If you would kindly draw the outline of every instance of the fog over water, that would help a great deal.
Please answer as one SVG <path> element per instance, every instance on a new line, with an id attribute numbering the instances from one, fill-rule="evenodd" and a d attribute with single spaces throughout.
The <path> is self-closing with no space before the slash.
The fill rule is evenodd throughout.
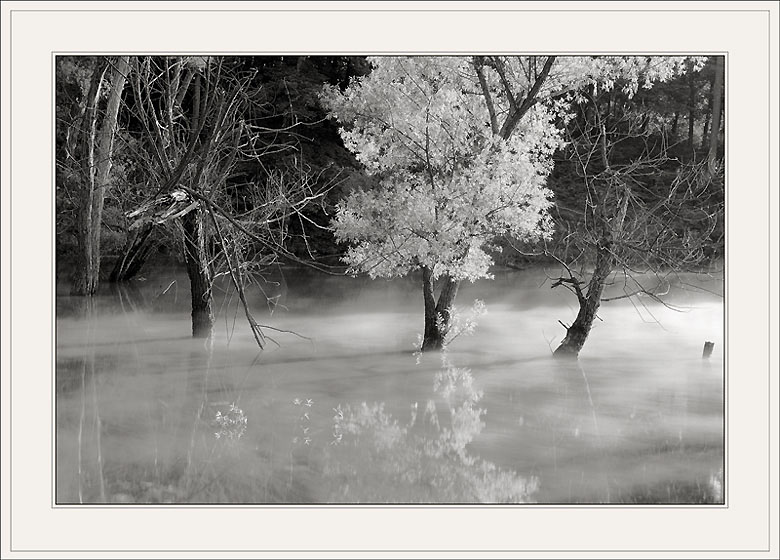
<path id="1" fill-rule="evenodd" d="M 465 316 L 476 298 L 485 302 L 487 313 L 479 317 L 473 333 L 457 337 L 445 354 L 414 355 L 417 337 L 422 331 L 422 295 L 417 277 L 391 281 L 329 276 L 298 269 L 272 273 L 263 288 L 275 305 L 270 305 L 255 287 L 251 307 L 258 322 L 300 334 L 266 331 L 278 344 L 259 352 L 235 297 L 215 292 L 218 320 L 212 345 L 190 338 L 188 280 L 182 271 L 158 271 L 124 289 L 107 287 L 89 310 L 62 285 L 57 298 L 56 442 L 58 502 L 440 503 L 501 502 L 568 503 L 717 503 L 723 501 L 724 318 L 721 279 L 686 275 L 688 286 L 672 285 L 666 301 L 681 310 L 676 312 L 646 297 L 606 302 L 578 362 L 554 360 L 550 354 L 565 333 L 558 321 L 570 323 L 576 314 L 575 298 L 563 289 L 550 290 L 543 270 L 499 272 L 494 280 L 462 285 L 456 304 Z M 703 342 L 715 342 L 714 355 L 702 360 Z M 622 293 L 616 284 L 606 297 Z"/>

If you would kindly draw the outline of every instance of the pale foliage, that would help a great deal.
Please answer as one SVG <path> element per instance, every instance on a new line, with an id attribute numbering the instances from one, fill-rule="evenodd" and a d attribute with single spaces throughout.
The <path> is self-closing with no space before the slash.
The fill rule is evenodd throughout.
<path id="1" fill-rule="evenodd" d="M 350 126 L 341 132 L 345 142 L 369 171 L 380 177 L 380 188 L 351 194 L 339 207 L 334 226 L 338 240 L 353 242 L 345 259 L 356 270 L 367 272 L 373 277 L 401 276 L 422 265 L 433 269 L 435 277 L 446 273 L 457 280 L 485 277 L 492 260 L 484 250 L 494 237 L 505 233 L 522 238 L 536 238 L 550 233 L 550 223 L 546 214 L 551 194 L 543 185 L 551 167 L 551 154 L 560 144 L 560 137 L 552 122 L 553 115 L 540 105 L 529 117 L 518 134 L 508 141 L 492 136 L 484 101 L 472 76 L 468 58 L 383 58 L 375 60 L 371 75 L 354 83 L 343 93 L 334 88 L 327 89 L 322 97 L 332 116 Z"/>
<path id="2" fill-rule="evenodd" d="M 617 88 L 632 97 L 639 89 L 650 89 L 655 82 L 664 82 L 687 72 L 692 64 L 695 70 L 701 69 L 706 61 L 706 57 L 685 57 L 613 56 L 582 56 L 578 57 L 558 57 L 538 96 L 543 99 L 569 92 L 575 92 L 592 85 L 597 90 L 609 90 Z M 517 85 L 518 90 L 527 90 L 537 70 L 532 65 L 540 66 L 538 59 L 545 57 L 506 57 L 508 79 Z"/>
<path id="3" fill-rule="evenodd" d="M 631 94 L 686 71 L 691 65 L 687 57 L 557 57 L 535 98 L 541 102 L 532 106 L 506 140 L 493 133 L 487 100 L 489 96 L 496 117 L 501 123 L 512 110 L 512 102 L 518 102 L 531 90 L 547 57 L 499 57 L 483 67 L 487 97 L 480 83 L 472 57 L 384 57 L 372 59 L 372 74 L 354 81 L 345 91 L 327 86 L 321 97 L 331 116 L 346 125 L 340 131 L 345 144 L 379 181 L 379 188 L 353 193 L 340 204 L 333 224 L 337 239 L 351 243 L 345 258 L 353 272 L 363 271 L 374 277 L 402 276 L 422 266 L 432 269 L 435 277 L 446 274 L 457 280 L 487 277 L 492 260 L 487 251 L 493 238 L 506 234 L 525 241 L 550 236 L 551 224 L 547 211 L 551 204 L 551 192 L 544 186 L 552 167 L 552 154 L 563 144 L 555 118 L 567 119 L 569 103 L 578 99 L 577 92 L 587 85 L 601 90 L 618 87 Z M 703 62 L 695 58 L 694 67 Z"/>

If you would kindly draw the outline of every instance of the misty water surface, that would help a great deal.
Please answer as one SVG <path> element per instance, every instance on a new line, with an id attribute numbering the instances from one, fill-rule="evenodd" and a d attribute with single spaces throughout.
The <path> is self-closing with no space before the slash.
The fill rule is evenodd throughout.
<path id="1" fill-rule="evenodd" d="M 57 300 L 56 437 L 56 493 L 58 503 L 100 502 L 277 503 L 466 503 L 477 502 L 592 503 L 694 503 L 723 501 L 723 305 L 721 280 L 691 275 L 684 279 L 693 286 L 672 286 L 667 300 L 682 309 L 678 313 L 646 298 L 606 303 L 578 362 L 555 361 L 550 354 L 565 333 L 558 320 L 569 323 L 575 315 L 574 297 L 560 289 L 551 291 L 542 270 L 496 274 L 495 280 L 462 285 L 457 302 L 464 315 L 477 297 L 488 306 L 472 335 L 459 336 L 444 355 L 412 355 L 422 324 L 422 297 L 416 277 L 391 281 L 326 276 L 305 270 L 271 274 L 263 287 L 272 304 L 255 287 L 252 307 L 258 322 L 302 334 L 266 331 L 278 342 L 259 352 L 234 297 L 217 290 L 218 321 L 213 345 L 190 339 L 188 281 L 182 271 L 160 271 L 123 289 L 107 287 L 88 310 L 83 298 L 70 298 L 62 285 Z M 715 352 L 708 361 L 701 357 L 704 340 L 715 341 Z"/>

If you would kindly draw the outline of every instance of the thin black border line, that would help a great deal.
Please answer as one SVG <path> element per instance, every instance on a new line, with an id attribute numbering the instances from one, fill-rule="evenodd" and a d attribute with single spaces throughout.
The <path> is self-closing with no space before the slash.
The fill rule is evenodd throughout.
<path id="1" fill-rule="evenodd" d="M 723 336 L 724 345 L 723 352 L 723 392 L 722 415 L 724 442 L 723 473 L 722 481 L 723 485 L 724 503 L 728 505 L 730 501 L 731 485 L 729 481 L 730 470 L 728 466 L 730 456 L 729 451 L 730 444 L 728 419 L 730 399 L 728 398 L 730 389 L 729 362 L 729 323 L 728 319 L 729 311 L 728 301 L 729 271 L 729 231 L 729 199 L 731 188 L 729 157 L 729 129 L 730 107 L 731 95 L 729 95 L 731 65 L 728 53 L 724 57 L 723 95 L 724 99 L 724 218 L 725 222 L 724 257 L 724 269 L 723 273 L 724 281 Z"/>
<path id="2" fill-rule="evenodd" d="M 51 126 L 50 137 L 52 141 L 51 151 L 52 163 L 51 178 L 52 182 L 54 203 L 50 222 L 53 226 L 52 234 L 50 239 L 52 255 L 52 266 L 51 277 L 53 282 L 52 299 L 52 304 L 53 344 L 57 348 L 57 315 L 56 292 L 57 288 L 56 227 L 57 212 L 56 203 L 56 170 L 57 166 L 56 157 L 57 142 L 56 129 L 57 122 L 56 105 L 57 100 L 56 75 L 56 55 L 52 54 L 50 58 L 52 87 L 51 104 Z M 56 350 L 52 357 L 53 372 L 51 382 L 51 398 L 53 406 L 49 409 L 53 411 L 51 426 L 52 445 L 55 467 L 51 477 L 51 493 L 52 499 L 56 504 L 57 448 L 57 401 L 56 396 L 57 390 L 56 377 Z"/>
<path id="3" fill-rule="evenodd" d="M 109 552 L 113 553 L 158 552 L 169 554 L 177 552 L 200 553 L 198 552 L 243 553 L 301 553 L 314 554 L 340 552 L 349 554 L 366 552 L 373 553 L 394 553 L 418 552 L 433 554 L 439 552 L 459 552 L 463 553 L 482 552 L 493 554 L 540 552 L 568 552 L 583 553 L 604 552 L 608 553 L 633 552 L 645 553 L 666 552 L 681 552 L 687 554 L 698 552 L 718 553 L 723 552 L 772 552 L 767 548 L 735 548 L 714 550 L 710 549 L 665 549 L 639 550 L 631 548 L 603 550 L 585 550 L 577 548 L 543 549 L 508 549 L 500 548 L 472 549 L 464 550 L 459 548 L 431 549 L 424 548 L 418 549 L 408 549 L 396 548 L 389 550 L 372 548 L 358 549 L 309 548 L 295 549 L 282 548 L 278 549 L 232 549 L 228 550 L 216 549 L 168 548 L 162 550 L 143 548 L 135 548 L 131 550 L 118 550 L 113 548 L 81 550 L 66 550 L 55 548 L 42 548 L 28 549 L 13 551 L 16 552 L 82 552 L 93 553 Z"/>
<path id="4" fill-rule="evenodd" d="M 771 190 L 767 194 L 767 221 L 768 233 L 770 237 L 767 248 L 767 332 L 767 347 L 769 348 L 768 365 L 770 373 L 767 389 L 767 411 L 770 419 L 767 437 L 767 454 L 769 461 L 767 488 L 767 499 L 769 530 L 767 534 L 767 551 L 771 548 L 772 536 L 771 532 L 772 508 L 772 474 L 772 435 L 771 412 L 771 394 L 769 390 L 771 386 L 771 366 L 772 354 L 771 350 L 772 314 L 770 306 L 772 285 L 770 280 L 772 276 L 771 269 L 772 256 L 771 235 L 772 226 L 771 215 Z M 767 181 L 771 188 L 771 175 L 772 171 L 771 156 L 772 139 L 771 120 L 771 98 L 772 86 L 771 82 L 772 70 L 772 52 L 771 17 L 767 15 L 767 40 L 769 48 L 767 60 L 767 133 L 766 156 L 769 164 L 767 176 Z"/>
<path id="5" fill-rule="evenodd" d="M 555 14 L 563 12 L 570 13 L 673 13 L 769 13 L 769 9 L 710 9 L 704 10 L 663 8 L 658 10 L 644 9 L 640 10 L 602 9 L 529 9 L 454 9 L 438 10 L 429 8 L 413 9 L 411 1 L 410 6 L 406 8 L 391 9 L 387 8 L 367 9 L 249 9 L 153 9 L 148 8 L 135 10 L 129 9 L 106 10 L 96 9 L 76 9 L 70 10 L 48 9 L 17 9 L 13 11 L 28 13 L 364 13 L 368 14 L 375 13 L 515 13 L 546 13 Z"/>
<path id="6" fill-rule="evenodd" d="M 373 509 L 377 508 L 398 509 L 418 509 L 422 508 L 437 509 L 515 509 L 519 508 L 550 509 L 570 508 L 577 509 L 657 509 L 661 508 L 682 509 L 728 509 L 726 474 L 727 455 L 726 450 L 727 431 L 725 417 L 726 387 L 726 374 L 725 347 L 724 354 L 722 395 L 723 399 L 722 412 L 723 469 L 724 499 L 723 503 L 711 504 L 663 504 L 602 504 L 592 503 L 574 504 L 562 502 L 537 504 L 533 503 L 504 504 L 498 503 L 460 503 L 456 502 L 422 503 L 367 503 L 363 504 L 355 503 L 338 504 L 284 503 L 223 504 L 207 502 L 169 505 L 170 504 L 79 504 L 71 502 L 59 503 L 56 496 L 57 446 L 55 425 L 57 414 L 56 383 L 56 346 L 57 334 L 55 313 L 54 354 L 55 366 L 53 370 L 54 381 L 52 393 L 54 404 L 54 420 L 52 429 L 55 433 L 53 440 L 54 452 L 54 466 L 52 480 L 54 490 L 50 507 L 54 509 L 75 509 L 79 508 L 98 509 L 127 509 L 132 510 L 155 509 L 261 509 Z M 56 56 L 75 56 L 84 51 L 52 51 L 52 61 L 56 66 Z M 53 75 L 52 88 L 52 102 L 56 104 L 56 76 Z M 710 56 L 724 56 L 724 95 L 727 90 L 725 59 L 725 53 Z M 56 275 L 55 273 L 52 307 L 56 307 Z M 590 51 L 586 54 L 574 55 L 579 56 L 603 55 L 603 51 Z M 270 56 L 265 54 L 244 53 L 232 56 Z M 52 186 L 56 186 L 56 170 L 52 169 Z M 724 307 L 723 316 L 725 328 L 726 299 L 724 295 Z M 223 54 L 219 51 L 207 51 L 216 54 Z M 679 51 L 673 51 L 677 55 L 683 56 Z M 145 56 L 134 53 L 129 56 Z M 642 53 L 642 55 L 651 56 L 656 53 L 650 54 Z M 52 261 L 56 262 L 56 252 Z M 727 246 L 728 234 L 724 246 Z M 174 51 L 168 54 L 179 54 Z M 448 56 L 442 54 L 433 56 Z M 51 218 L 57 218 L 55 213 Z M 548 55 L 557 53 L 547 52 Z"/>
<path id="7" fill-rule="evenodd" d="M 363 506 L 357 505 L 356 509 L 374 508 L 391 509 L 401 509 L 427 507 L 437 509 L 444 509 L 452 507 L 460 508 L 464 506 L 468 506 L 483 507 L 493 509 L 500 506 L 488 504 L 428 504 L 410 505 L 406 506 L 402 505 L 394 507 L 390 504 L 366 504 Z M 683 505 L 675 507 L 674 503 L 666 505 L 660 504 L 654 505 L 650 504 L 643 507 L 626 507 L 616 504 L 600 506 L 595 509 L 614 509 L 616 505 L 619 509 L 644 509 L 662 507 L 671 507 L 674 509 L 708 509 L 723 508 L 726 503 L 707 506 L 687 506 Z M 152 507 L 133 507 L 130 509 L 190 509 L 193 507 L 212 506 L 207 509 L 235 509 L 237 505 L 226 506 L 222 506 L 215 504 L 192 504 L 188 505 L 170 506 L 161 508 L 156 506 Z M 591 505 L 586 504 L 577 508 L 578 504 L 561 504 L 556 507 L 556 504 L 546 504 L 542 505 L 530 504 L 525 504 L 527 506 L 532 506 L 536 509 L 557 509 L 561 508 L 592 509 Z M 296 550 L 283 549 L 279 550 L 264 550 L 260 551 L 252 550 L 231 550 L 230 552 L 335 552 L 345 552 L 342 550 Z M 344 509 L 355 508 L 355 505 L 346 504 L 342 506 L 341 505 L 309 505 L 308 508 L 317 509 L 327 509 L 331 508 Z M 264 508 L 284 508 L 295 507 L 295 504 L 259 504 L 257 505 L 247 505 L 246 508 L 258 508 L 258 505 Z M 506 552 L 518 552 L 514 550 L 503 550 L 489 549 L 487 550 L 470 550 L 467 552 L 493 552 L 497 553 Z M 123 506 L 90 506 L 86 505 L 90 509 L 118 509 Z M 396 549 L 391 552 L 437 552 L 437 550 L 398 550 Z M 731 552 L 760 551 L 762 549 L 748 549 L 740 550 L 722 550 L 717 552 Z M 69 506 L 57 506 L 64 509 L 72 509 L 85 507 L 85 505 L 76 505 Z M 365 550 L 351 550 L 346 552 L 377 552 L 376 548 Z M 557 550 L 543 549 L 549 552 L 570 552 L 574 550 L 565 549 Z M 90 552 L 116 552 L 116 549 L 98 550 L 91 549 Z M 727 360 L 724 360 L 724 384 L 726 379 L 726 373 L 728 368 Z M 632 549 L 622 550 L 618 550 L 612 549 L 611 552 L 632 552 L 637 550 Z M 155 550 L 143 550 L 135 549 L 134 552 L 162 552 Z M 683 552 L 708 552 L 711 550 L 687 550 Z M 660 550 L 657 549 L 653 552 L 676 552 L 679 550 Z M 48 551 L 47 549 L 35 550 L 26 550 L 28 552 L 44 552 Z M 201 552 L 225 552 L 222 550 L 201 550 Z M 524 504 L 519 504 L 514 506 L 505 506 L 501 509 L 523 506 Z M 521 552 L 542 552 L 543 550 L 524 550 Z M 726 245 L 726 254 L 728 254 L 728 234 L 727 232 Z M 53 294 L 56 302 L 56 278 Z M 444 552 L 450 552 L 463 551 L 459 549 L 452 549 Z M 195 552 L 198 550 L 188 550 L 182 549 L 181 552 Z M 724 299 L 724 315 L 727 311 L 727 306 Z M 724 438 L 727 434 L 725 428 L 725 416 L 724 418 Z M 727 330 L 727 324 L 724 320 L 724 330 Z M 726 355 L 727 343 L 724 349 L 724 358 Z M 725 408 L 726 396 L 724 389 L 724 406 Z M 55 264 L 54 267 L 56 272 L 56 258 L 52 260 Z M 177 552 L 177 550 L 167 550 L 164 552 Z M 726 454 L 724 445 L 724 464 Z M 55 345 L 56 343 L 56 327 L 55 329 Z M 239 509 L 245 509 L 244 507 L 238 506 Z M 724 470 L 724 484 L 726 479 Z M 728 99 L 726 105 L 728 111 Z M 55 393 L 53 390 L 52 394 L 54 397 Z M 728 122 L 728 115 L 725 120 Z M 56 352 L 54 358 L 56 361 Z M 726 273 L 725 278 L 728 277 Z"/>
<path id="8" fill-rule="evenodd" d="M 418 504 L 408 503 L 397 504 L 391 503 L 372 503 L 368 504 L 352 503 L 339 504 L 329 503 L 318 504 L 314 503 L 286 503 L 230 504 L 208 503 L 172 504 L 125 503 L 109 504 L 79 504 L 75 503 L 59 504 L 50 508 L 58 510 L 76 510 L 80 509 L 103 510 L 126 509 L 130 510 L 197 509 L 249 509 L 258 510 L 291 509 L 301 510 L 312 509 L 365 510 L 378 509 L 393 510 L 416 509 L 483 509 L 487 510 L 500 509 L 515 509 L 524 508 L 536 510 L 575 509 L 625 509 L 644 510 L 661 508 L 668 509 L 699 509 L 704 510 L 729 509 L 729 506 L 722 504 L 639 504 L 635 505 L 615 503 L 601 506 L 594 504 L 548 504 L 522 503 L 514 504 L 492 503 L 427 503 L 423 502 Z"/>
<path id="9" fill-rule="evenodd" d="M 59 12 L 77 12 L 96 11 L 94 10 L 10 10 L 9 18 L 12 20 L 14 11 L 27 12 L 44 12 L 48 11 Z M 726 12 L 762 12 L 771 13 L 770 10 L 706 10 L 707 13 Z M 10 25 L 9 34 L 9 69 L 11 69 L 13 59 L 11 52 L 13 42 L 11 37 L 12 33 L 13 25 Z M 12 250 L 13 244 L 10 243 L 12 235 L 12 228 L 10 228 L 9 235 L 9 259 L 12 259 Z M 605 11 L 607 10 L 559 10 L 570 12 L 592 12 Z M 701 13 L 705 10 L 668 10 L 668 11 L 683 12 Z M 458 550 L 458 552 L 503 552 L 494 549 L 485 551 L 476 550 L 468 551 Z M 376 552 L 378 551 L 374 549 L 364 551 L 356 550 L 348 551 L 338 550 L 334 552 Z M 623 12 L 640 13 L 643 11 L 637 10 L 610 10 L 608 11 Z M 722 550 L 719 552 L 739 552 L 752 551 L 752 549 L 748 550 L 743 550 Z M 9 296 L 11 291 L 13 277 L 9 275 Z M 9 116 L 9 127 L 13 132 L 12 121 L 12 112 Z M 12 299 L 9 302 L 9 315 L 12 319 Z M 284 549 L 277 552 L 302 552 L 288 549 Z M 13 88 L 10 88 L 9 97 L 9 103 L 12 99 Z M 120 12 L 120 10 L 103 10 L 100 12 Z M 12 149 L 9 145 L 9 157 L 12 161 Z M 116 550 L 104 551 L 94 550 L 91 552 L 116 552 Z M 10 425 L 12 418 L 12 413 L 9 419 L 9 437 L 11 432 Z M 771 35 L 769 35 L 770 47 L 770 52 L 769 56 L 771 62 Z M 175 11 L 177 10 L 154 10 L 151 12 Z M 12 225 L 11 212 L 9 212 L 9 226 Z M 48 550 L 30 550 L 30 552 L 44 552 Z M 12 199 L 12 190 L 9 194 L 9 206 Z M 9 380 L 9 393 L 12 383 L 12 375 Z M 9 332 L 9 344 L 12 339 L 12 332 Z M 546 549 L 542 552 L 557 552 L 553 550 Z M 414 551 L 394 550 L 398 552 L 416 552 Z M 520 12 L 524 11 L 531 12 L 536 10 L 516 10 Z M 421 552 L 438 552 L 435 550 L 427 550 Z M 12 492 L 12 485 L 9 484 L 9 492 Z M 619 550 L 613 550 L 610 552 L 626 552 Z M 474 11 L 486 12 L 490 10 L 475 10 Z M 9 405 L 12 406 L 13 400 L 9 399 Z M 771 144 L 771 128 L 769 131 L 770 142 Z M 9 160 L 9 174 L 11 169 L 11 163 Z M 208 10 L 211 11 L 230 11 L 228 10 Z M 769 101 L 770 110 L 771 112 L 771 97 Z M 150 551 L 148 550 L 136 550 L 140 552 Z M 664 550 L 656 550 L 659 552 L 669 552 Z M 186 10 L 196 12 L 203 10 Z M 771 160 L 770 162 L 770 179 L 771 177 Z M 771 347 L 770 349 L 770 364 L 771 362 Z M 167 552 L 176 552 L 176 550 L 170 550 Z M 12 468 L 12 461 L 8 466 Z M 201 552 L 214 552 L 205 550 Z M 322 552 L 332 552 L 334 551 L 319 551 Z M 11 353 L 9 348 L 9 360 Z M 299 10 L 302 11 L 313 11 L 311 10 Z M 452 12 L 460 10 L 449 10 Z M 770 329 L 771 327 L 771 316 L 770 318 Z M 513 550 L 507 552 L 518 552 Z M 771 21 L 769 27 L 771 31 Z M 771 464 L 771 454 L 770 456 L 770 466 Z M 275 552 L 273 551 L 263 551 L 266 552 Z M 305 552 L 314 552 L 312 551 L 302 551 Z M 771 286 L 770 288 L 770 297 L 771 295 Z M 771 370 L 770 372 L 770 381 L 771 379 Z M 770 510 L 771 508 L 771 499 L 770 501 Z M 154 552 L 162 552 L 160 551 L 151 551 Z M 770 61 L 770 69 L 771 71 L 771 63 Z M 771 218 L 771 210 L 769 213 Z M 770 427 L 770 435 L 771 433 L 771 425 Z M 712 552 L 708 549 L 707 552 Z M 336 10 L 329 10 L 335 12 Z M 226 552 L 221 550 L 219 552 Z M 728 221 L 726 225 L 728 227 Z"/>
<path id="10" fill-rule="evenodd" d="M 9 226 L 9 245 L 8 249 L 9 257 L 9 299 L 8 303 L 9 309 L 9 414 L 9 511 L 8 519 L 9 527 L 9 551 L 14 551 L 13 546 L 13 376 L 13 275 L 12 271 L 13 257 L 13 171 L 13 140 L 14 136 L 13 119 L 13 89 L 10 85 L 13 75 L 13 20 L 14 12 L 12 9 L 9 14 L 9 128 L 9 163 L 9 210 L 8 214 Z"/>
<path id="11" fill-rule="evenodd" d="M 766 211 L 769 240 L 767 250 L 767 278 L 768 282 L 767 297 L 767 344 L 769 349 L 768 364 L 771 373 L 771 352 L 772 312 L 769 305 L 771 301 L 771 280 L 772 275 L 771 266 L 772 261 L 771 248 L 771 232 L 772 228 L 771 215 L 771 190 L 767 195 L 767 207 Z M 771 44 L 772 39 L 771 32 L 771 19 L 767 17 L 767 41 L 769 45 L 769 51 L 767 63 L 767 134 L 766 155 L 769 165 L 767 172 L 767 181 L 771 183 L 771 148 L 772 144 L 771 137 L 771 93 L 772 89 L 771 78 L 772 63 Z M 767 496 L 769 531 L 767 535 L 767 548 L 771 548 L 772 495 L 771 491 L 772 485 L 771 475 L 772 471 L 772 445 L 771 438 L 772 434 L 771 417 L 771 392 L 767 390 L 767 408 L 770 418 L 770 422 L 767 435 L 767 445 L 766 449 L 769 465 L 767 485 Z M 769 378 L 767 389 L 771 388 L 771 377 Z"/>
<path id="12" fill-rule="evenodd" d="M 276 51 L 251 51 L 192 50 L 180 51 L 171 50 L 161 51 L 122 51 L 100 50 L 92 51 L 79 50 L 75 51 L 50 51 L 57 56 L 116 56 L 120 55 L 137 56 L 171 56 L 175 55 L 198 56 L 214 55 L 229 56 L 363 56 L 369 57 L 374 56 L 439 57 L 459 57 L 479 55 L 484 56 L 502 55 L 523 56 L 539 56 L 552 55 L 565 57 L 590 56 L 689 56 L 694 55 L 725 56 L 728 51 L 633 51 L 627 50 L 621 51 L 595 50 L 571 51 L 504 51 L 500 50 L 436 51 L 412 51 L 401 53 L 397 51 L 345 51 L 333 50 L 315 51 L 311 50 L 303 51 L 280 50 Z"/>

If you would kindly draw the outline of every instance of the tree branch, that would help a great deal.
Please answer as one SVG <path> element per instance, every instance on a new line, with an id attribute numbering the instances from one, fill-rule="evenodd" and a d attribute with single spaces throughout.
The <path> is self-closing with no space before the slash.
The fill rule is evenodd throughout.
<path id="1" fill-rule="evenodd" d="M 483 61 L 482 57 L 475 56 L 473 59 L 473 63 L 483 94 L 490 119 L 491 129 L 494 135 L 498 134 L 500 129 L 498 123 L 495 108 L 489 88 L 484 74 Z"/>
<path id="2" fill-rule="evenodd" d="M 537 101 L 537 96 L 541 88 L 548 76 L 555 60 L 557 56 L 548 56 L 544 66 L 527 95 L 520 105 L 510 110 L 510 112 L 499 133 L 502 138 L 508 139 L 522 118 L 533 106 Z"/>

